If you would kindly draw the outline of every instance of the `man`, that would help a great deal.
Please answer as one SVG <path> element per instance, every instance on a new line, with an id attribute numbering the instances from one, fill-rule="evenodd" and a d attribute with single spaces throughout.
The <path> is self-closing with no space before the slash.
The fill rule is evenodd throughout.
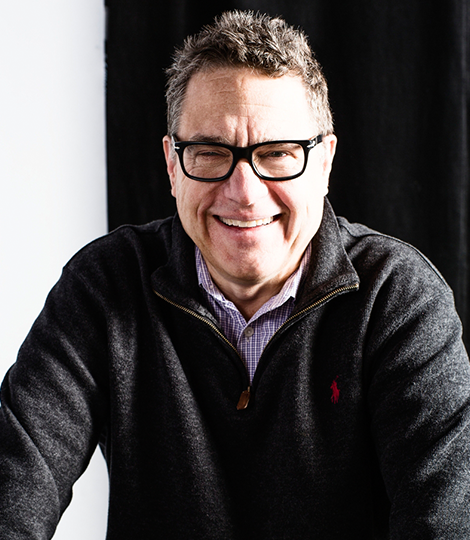
<path id="1" fill-rule="evenodd" d="M 109 468 L 110 488 L 108 540 L 135 538 L 210 539 L 392 538 L 397 539 L 470 538 L 470 372 L 451 292 L 433 266 L 411 246 L 335 216 L 325 196 L 336 144 L 324 79 L 303 35 L 283 21 L 252 13 L 230 12 L 186 42 L 168 72 L 168 133 L 163 142 L 178 215 L 140 227 L 126 226 L 87 246 L 68 263 L 2 386 L 0 417 L 0 537 L 11 539 L 50 539 L 60 516 L 70 501 L 73 483 L 85 469 L 97 443 L 101 444 Z"/>

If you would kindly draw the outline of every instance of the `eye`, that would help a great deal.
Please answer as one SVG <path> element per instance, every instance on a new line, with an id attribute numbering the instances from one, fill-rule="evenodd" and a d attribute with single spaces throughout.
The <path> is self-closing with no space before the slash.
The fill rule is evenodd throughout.
<path id="1" fill-rule="evenodd" d="M 289 159 L 298 159 L 303 153 L 302 147 L 294 143 L 279 143 L 273 144 L 264 145 L 258 148 L 255 156 L 257 160 L 263 161 L 267 160 L 278 161 Z"/>
<path id="2" fill-rule="evenodd" d="M 230 158 L 231 154 L 230 151 L 222 147 L 207 145 L 196 145 L 187 147 L 188 157 L 195 160 L 212 160 L 225 159 Z"/>
<path id="3" fill-rule="evenodd" d="M 208 158 L 213 157 L 220 157 L 226 155 L 222 152 L 213 150 L 200 150 L 194 155 L 197 157 L 204 157 Z"/>
<path id="4" fill-rule="evenodd" d="M 289 154 L 285 151 L 281 150 L 273 150 L 269 152 L 267 152 L 260 157 L 267 158 L 280 158 L 285 157 Z"/>

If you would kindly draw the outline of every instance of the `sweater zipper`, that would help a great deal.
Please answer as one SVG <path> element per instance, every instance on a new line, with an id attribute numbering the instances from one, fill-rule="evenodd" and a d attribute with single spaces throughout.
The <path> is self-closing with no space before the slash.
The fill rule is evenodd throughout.
<path id="1" fill-rule="evenodd" d="M 349 286 L 344 286 L 334 290 L 304 309 L 289 318 L 281 325 L 268 342 L 265 348 L 270 344 L 273 339 L 285 325 L 304 314 L 320 305 L 338 294 L 352 290 L 357 290 L 360 284 L 356 283 Z M 173 301 L 154 290 L 154 293 L 163 300 L 186 313 L 205 323 L 221 337 L 224 342 L 228 344 L 237 355 L 242 363 L 244 362 L 237 349 L 211 321 L 192 310 Z M 251 386 L 249 385 L 241 394 L 237 406 L 237 410 L 242 410 L 247 408 L 251 397 Z"/>
<path id="2" fill-rule="evenodd" d="M 340 287 L 332 291 L 310 305 L 303 309 L 297 313 L 289 317 L 276 331 L 271 337 L 267 343 L 264 349 L 265 351 L 269 345 L 280 331 L 289 323 L 299 317 L 329 300 L 335 296 L 341 293 L 359 289 L 359 283 L 353 283 L 355 284 Z M 250 386 L 247 391 L 250 392 Z"/>
<path id="3" fill-rule="evenodd" d="M 278 332 L 287 324 L 291 321 L 302 315 L 315 308 L 327 301 L 338 294 L 349 291 L 353 290 L 357 290 L 359 287 L 359 283 L 354 283 L 353 285 L 345 286 L 339 288 L 334 290 L 312 304 L 308 306 L 299 312 L 289 317 L 278 329 L 273 335 L 266 345 L 267 346 Z"/>
<path id="4" fill-rule="evenodd" d="M 235 351 L 237 355 L 243 363 L 243 361 L 236 348 L 232 344 L 216 326 L 210 321 L 206 318 L 200 315 L 194 311 L 179 304 L 174 302 L 161 294 L 154 290 L 155 294 L 168 303 L 180 309 L 186 313 L 191 315 L 197 319 L 205 323 L 210 327 Z"/>

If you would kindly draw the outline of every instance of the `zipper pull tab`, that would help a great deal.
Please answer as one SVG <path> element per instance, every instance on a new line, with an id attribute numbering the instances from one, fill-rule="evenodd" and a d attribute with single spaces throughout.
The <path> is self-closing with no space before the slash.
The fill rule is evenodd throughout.
<path id="1" fill-rule="evenodd" d="M 237 405 L 237 410 L 243 410 L 247 408 L 250 400 L 250 387 L 246 388 L 248 389 L 242 392 Z"/>

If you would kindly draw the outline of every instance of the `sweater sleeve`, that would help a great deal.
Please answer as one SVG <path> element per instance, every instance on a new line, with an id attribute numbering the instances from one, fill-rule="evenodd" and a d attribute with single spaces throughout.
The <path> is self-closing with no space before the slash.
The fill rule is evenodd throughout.
<path id="1" fill-rule="evenodd" d="M 60 517 L 71 500 L 73 484 L 85 470 L 96 446 L 106 418 L 106 371 L 105 319 L 89 287 L 66 268 L 61 278 L 48 297 L 45 306 L 21 348 L 16 363 L 7 374 L 1 388 L 0 425 L 0 538 L 12 540 L 44 540 L 52 538 Z"/>
<path id="2" fill-rule="evenodd" d="M 426 294 L 412 298 L 389 293 L 396 300 L 393 308 L 379 309 L 380 332 L 371 332 L 369 351 L 373 359 L 368 393 L 372 429 L 382 474 L 391 504 L 390 540 L 466 539 L 470 538 L 470 369 L 467 355 L 461 339 L 461 325 L 455 310 L 451 292 L 443 286 L 432 295 Z"/>

